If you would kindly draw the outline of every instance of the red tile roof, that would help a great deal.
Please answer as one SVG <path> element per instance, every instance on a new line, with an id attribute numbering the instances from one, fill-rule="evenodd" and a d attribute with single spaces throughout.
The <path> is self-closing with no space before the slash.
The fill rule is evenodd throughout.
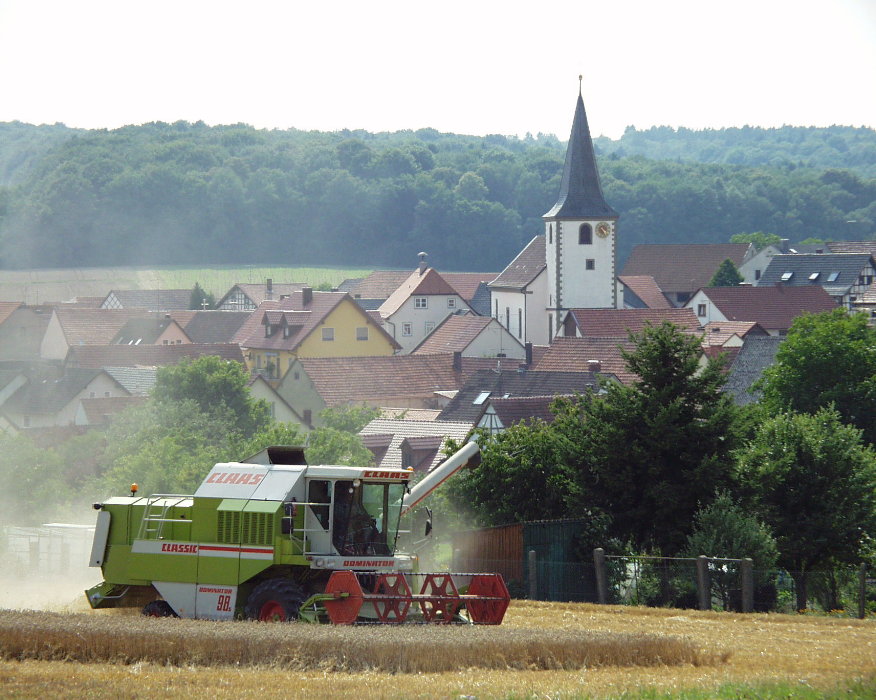
<path id="1" fill-rule="evenodd" d="M 499 324 L 493 317 L 476 316 L 472 314 L 453 315 L 446 317 L 410 354 L 428 354 L 462 352 L 492 323 Z"/>
<path id="2" fill-rule="evenodd" d="M 21 302 L 0 302 L 0 324 L 7 320 L 12 314 L 16 310 L 22 305 Z"/>
<path id="3" fill-rule="evenodd" d="M 590 361 L 598 361 L 602 374 L 614 374 L 623 384 L 630 384 L 637 377 L 627 369 L 626 363 L 621 355 L 621 348 L 629 352 L 635 348 L 628 340 L 616 337 L 608 338 L 587 337 L 583 338 L 571 338 L 557 337 L 535 367 L 535 371 L 573 371 L 582 372 L 591 371 Z"/>
<path id="4" fill-rule="evenodd" d="M 350 292 L 354 298 L 386 300 L 410 275 L 410 270 L 379 270 L 371 273 L 352 288 Z"/>
<path id="5" fill-rule="evenodd" d="M 745 338 L 749 333 L 753 333 L 757 335 L 766 335 L 767 331 L 758 323 L 751 321 L 740 322 L 738 321 L 714 321 L 707 323 L 704 327 L 703 346 L 721 346 L 729 340 L 734 334 L 741 338 Z"/>
<path id="6" fill-rule="evenodd" d="M 539 419 L 549 423 L 553 422 L 555 416 L 550 410 L 550 406 L 557 397 L 564 396 L 571 397 L 575 394 L 558 394 L 548 396 L 504 397 L 489 398 L 489 402 L 502 424 L 506 427 L 518 422 Z"/>
<path id="7" fill-rule="evenodd" d="M 492 272 L 483 273 L 467 272 L 459 273 L 443 272 L 440 274 L 446 282 L 469 304 L 474 298 L 481 283 L 488 283 L 496 277 L 498 273 Z"/>
<path id="8" fill-rule="evenodd" d="M 654 326 L 660 325 L 665 320 L 679 326 L 686 332 L 697 333 L 701 332 L 700 322 L 691 308 L 667 308 L 665 309 L 572 309 L 567 313 L 583 336 L 598 337 L 604 338 L 609 337 L 627 338 L 629 332 L 640 333 L 646 324 Z"/>
<path id="9" fill-rule="evenodd" d="M 458 294 L 454 288 L 450 286 L 438 272 L 432 268 L 428 268 L 421 273 L 418 269 L 411 273 L 408 277 L 386 300 L 378 309 L 383 319 L 390 317 L 412 296 L 449 295 Z"/>
<path id="10" fill-rule="evenodd" d="M 779 285 L 760 287 L 716 287 L 702 289 L 714 306 L 730 321 L 755 321 L 768 330 L 785 330 L 790 328 L 794 318 L 806 312 L 815 313 L 836 309 L 837 305 L 831 296 L 820 286 L 811 286 L 799 287 Z"/>
<path id="11" fill-rule="evenodd" d="M 673 308 L 652 276 L 648 275 L 623 275 L 618 277 L 622 284 L 639 298 L 648 308 L 654 309 Z"/>
<path id="12" fill-rule="evenodd" d="M 662 291 L 669 293 L 694 291 L 709 284 L 721 263 L 726 259 L 730 259 L 738 269 L 741 264 L 751 244 L 642 244 L 634 247 L 623 269 L 621 276 L 652 276 Z"/>
<path id="13" fill-rule="evenodd" d="M 243 363 L 244 360 L 240 346 L 236 344 L 180 344 L 178 345 L 104 345 L 100 346 L 90 345 L 74 346 L 69 349 L 66 360 L 66 367 L 83 368 L 158 366 L 177 364 L 185 357 L 199 357 L 205 355 L 213 355 Z"/>
<path id="14" fill-rule="evenodd" d="M 54 313 L 60 324 L 65 340 L 69 346 L 90 345 L 104 345 L 109 344 L 122 327 L 130 320 L 136 318 L 151 318 L 151 314 L 142 310 L 116 309 L 67 308 L 68 307 L 56 307 Z"/>
<path id="15" fill-rule="evenodd" d="M 328 358 L 300 358 L 300 363 L 317 391 L 328 406 L 362 403 L 378 406 L 399 406 L 414 400 L 422 402 L 433 399 L 436 391 L 459 390 L 468 377 L 478 369 L 491 369 L 504 364 L 496 358 L 461 358 L 461 370 L 454 369 L 452 354 L 435 355 L 410 355 Z M 505 361 L 504 367 L 516 369 L 520 360 Z"/>

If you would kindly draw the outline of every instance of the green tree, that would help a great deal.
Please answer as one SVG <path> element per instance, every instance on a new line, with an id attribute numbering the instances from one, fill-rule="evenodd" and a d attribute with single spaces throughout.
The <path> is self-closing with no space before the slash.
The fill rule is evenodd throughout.
<path id="1" fill-rule="evenodd" d="M 205 292 L 197 281 L 194 286 L 190 297 L 189 308 L 195 310 L 214 309 L 216 305 L 214 294 Z"/>
<path id="2" fill-rule="evenodd" d="M 730 242 L 735 244 L 744 243 L 752 243 L 758 252 L 769 245 L 777 246 L 781 244 L 781 236 L 771 233 L 767 233 L 760 231 L 752 233 L 739 233 L 730 237 Z"/>
<path id="3" fill-rule="evenodd" d="M 725 259 L 716 271 L 708 286 L 711 287 L 732 287 L 737 286 L 744 281 L 744 279 L 734 264 L 730 259 Z"/>
<path id="4" fill-rule="evenodd" d="M 872 444 L 876 439 L 876 333 L 876 329 L 869 327 L 865 314 L 850 314 L 841 308 L 815 315 L 804 315 L 795 319 L 784 342 L 779 347 L 774 365 L 765 370 L 761 383 L 763 391 L 761 402 L 770 411 L 792 410 L 798 412 L 813 413 L 823 407 L 833 405 L 844 421 L 861 429 L 866 440 Z"/>
<path id="5" fill-rule="evenodd" d="M 683 554 L 690 557 L 705 556 L 720 558 L 752 558 L 754 570 L 758 572 L 759 584 L 765 583 L 769 576 L 768 572 L 775 569 L 778 557 L 778 551 L 775 539 L 768 528 L 748 510 L 736 502 L 728 492 L 719 492 L 711 503 L 700 508 L 694 516 L 692 533 L 688 537 Z M 730 591 L 738 586 L 739 571 L 718 566 L 711 573 L 712 586 L 726 609 L 730 601 Z"/>
<path id="6" fill-rule="evenodd" d="M 321 426 L 311 431 L 307 436 L 306 457 L 310 464 L 339 464 L 364 467 L 374 463 L 374 455 L 365 445 L 357 433 L 372 420 L 380 415 L 380 410 L 363 405 L 345 407 L 327 408 L 320 413 Z"/>
<path id="7" fill-rule="evenodd" d="M 861 431 L 844 423 L 834 409 L 822 408 L 812 415 L 790 412 L 780 413 L 764 422 L 753 439 L 740 453 L 738 464 L 739 482 L 760 516 L 775 534 L 780 554 L 779 562 L 795 578 L 798 609 L 806 609 L 808 602 L 807 582 L 809 571 L 841 563 L 858 563 L 869 537 L 876 533 L 876 453 L 861 441 Z"/>
<path id="8" fill-rule="evenodd" d="M 603 395 L 574 400 L 558 400 L 553 428 L 574 446 L 580 495 L 601 510 L 611 515 L 613 535 L 643 550 L 655 548 L 668 555 L 677 553 L 685 544 L 692 519 L 700 503 L 709 500 L 716 491 L 727 487 L 731 474 L 731 453 L 735 445 L 734 406 L 721 389 L 725 380 L 720 361 L 710 361 L 702 368 L 700 362 L 702 355 L 698 337 L 684 333 L 671 323 L 666 322 L 630 336 L 636 347 L 623 355 L 629 369 L 638 377 L 631 386 L 605 382 Z"/>
<path id="9" fill-rule="evenodd" d="M 249 376 L 241 363 L 224 360 L 216 356 L 206 355 L 193 360 L 187 358 L 177 365 L 163 367 L 158 370 L 156 382 L 152 397 L 161 405 L 190 400 L 204 413 L 224 419 L 227 423 L 227 429 L 249 437 L 270 424 L 270 409 L 266 401 L 253 399 L 247 384 Z"/>
<path id="10" fill-rule="evenodd" d="M 535 520 L 568 517 L 576 486 L 574 475 L 568 453 L 568 446 L 560 435 L 541 420 L 528 423 L 519 423 L 498 434 L 481 433 L 478 440 L 481 448 L 481 464 L 472 469 L 462 471 L 447 483 L 447 496 L 457 509 L 471 514 L 478 524 L 489 526 Z"/>

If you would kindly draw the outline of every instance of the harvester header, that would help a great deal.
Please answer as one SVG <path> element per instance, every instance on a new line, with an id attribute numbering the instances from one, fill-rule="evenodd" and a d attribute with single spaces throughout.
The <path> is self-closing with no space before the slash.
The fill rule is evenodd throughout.
<path id="1" fill-rule="evenodd" d="M 308 466 L 301 447 L 270 447 L 245 461 L 215 464 L 193 495 L 159 494 L 141 498 L 133 487 L 130 496 L 112 498 L 94 506 L 99 511 L 90 565 L 101 567 L 105 581 L 85 592 L 92 607 L 142 606 L 145 614 L 213 619 L 328 620 L 337 623 L 365 621 L 398 623 L 415 618 L 431 622 L 465 621 L 489 624 L 500 623 L 510 598 L 500 574 L 419 573 L 417 556 L 396 551 L 401 516 L 459 469 L 479 461 L 477 444 L 470 442 L 410 489 L 411 470 L 362 468 L 333 465 Z"/>

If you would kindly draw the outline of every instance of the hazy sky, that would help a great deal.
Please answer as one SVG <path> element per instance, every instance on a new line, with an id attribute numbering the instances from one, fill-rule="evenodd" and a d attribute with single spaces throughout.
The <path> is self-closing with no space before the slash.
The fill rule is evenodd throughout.
<path id="1" fill-rule="evenodd" d="M 484 0 L 424 2 L 381 0 L 288 1 L 160 0 L 0 0 L 0 120 L 110 128 L 153 121 L 202 120 L 212 125 L 243 122 L 261 128 L 400 130 L 432 127 L 442 131 L 473 134 L 553 133 L 567 139 L 580 75 L 592 133 L 618 137 L 627 125 L 707 127 L 847 124 L 876 126 L 876 0 L 544 0 L 526 3 Z"/>

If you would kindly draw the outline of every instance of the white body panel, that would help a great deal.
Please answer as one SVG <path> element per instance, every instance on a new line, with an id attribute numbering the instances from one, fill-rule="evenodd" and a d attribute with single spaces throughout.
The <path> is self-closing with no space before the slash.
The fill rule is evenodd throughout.
<path id="1" fill-rule="evenodd" d="M 91 554 L 89 564 L 90 567 L 98 567 L 102 566 L 104 558 L 111 520 L 111 515 L 109 511 L 103 510 L 98 512 Z"/>

